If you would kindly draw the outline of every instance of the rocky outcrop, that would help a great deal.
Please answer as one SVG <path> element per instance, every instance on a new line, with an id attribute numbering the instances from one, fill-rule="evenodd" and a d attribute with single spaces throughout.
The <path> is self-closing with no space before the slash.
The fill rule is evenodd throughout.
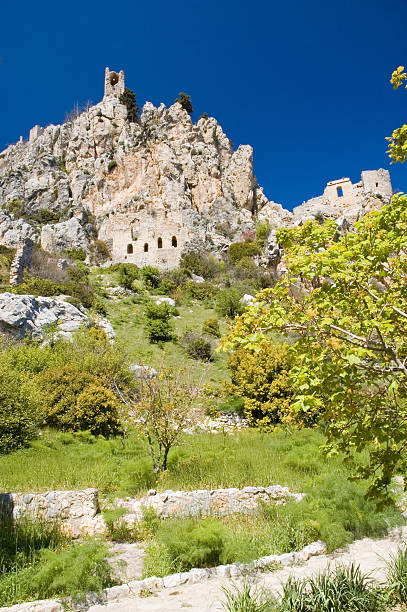
<path id="1" fill-rule="evenodd" d="M 81 249 L 87 252 L 89 248 L 89 242 L 88 237 L 78 218 L 74 217 L 67 221 L 51 225 L 46 225 L 42 228 L 41 235 L 41 247 L 47 252 L 55 254 L 74 249 Z"/>
<path id="2" fill-rule="evenodd" d="M 72 304 L 61 299 L 45 297 L 35 297 L 31 295 L 22 295 L 5 292 L 0 294 L 0 332 L 16 338 L 22 338 L 27 335 L 41 340 L 50 326 L 56 326 L 55 333 L 63 337 L 68 337 L 82 326 L 89 323 L 88 317 Z"/>
<path id="3" fill-rule="evenodd" d="M 253 173 L 253 149 L 248 145 L 240 145 L 236 150 L 214 117 L 201 117 L 195 124 L 178 102 L 169 107 L 145 103 L 139 122 L 128 122 L 126 107 L 121 104 L 118 97 L 124 86 L 124 75 L 118 76 L 117 84 L 110 85 L 109 70 L 105 76 L 105 96 L 101 102 L 85 110 L 62 125 L 32 128 L 28 142 L 19 142 L 0 153 L 0 208 L 6 210 L 13 201 L 14 209 L 24 209 L 24 218 L 32 221 L 31 225 L 0 210 L 0 244 L 13 247 L 26 235 L 35 240 L 44 209 L 52 214 L 55 224 L 45 226 L 40 234 L 43 249 L 56 253 L 71 248 L 89 249 L 89 242 L 96 236 L 107 243 L 113 260 L 169 268 L 176 266 L 184 250 L 205 250 L 220 254 L 232 242 L 254 236 L 257 222 L 268 220 L 271 229 L 303 222 L 306 218 L 345 217 L 351 222 L 372 208 L 379 207 L 391 197 L 391 184 L 387 170 L 363 171 L 360 183 L 352 184 L 348 178 L 328 183 L 323 194 L 304 203 L 290 212 L 266 198 Z"/>

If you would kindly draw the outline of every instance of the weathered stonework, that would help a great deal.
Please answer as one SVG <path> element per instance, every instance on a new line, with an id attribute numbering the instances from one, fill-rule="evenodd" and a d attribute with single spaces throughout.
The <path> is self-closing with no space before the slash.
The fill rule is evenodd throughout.
<path id="1" fill-rule="evenodd" d="M 21 241 L 17 247 L 15 255 L 12 263 L 10 269 L 10 285 L 14 285 L 21 284 L 23 280 L 24 269 L 28 267 L 31 263 L 33 252 L 33 248 L 34 244 L 31 238 L 27 237 Z"/>
<path id="2" fill-rule="evenodd" d="M 63 531 L 71 537 L 75 538 L 104 532 L 105 528 L 102 516 L 99 514 L 98 493 L 97 489 L 87 489 L 79 491 L 50 491 L 38 494 L 8 493 L 0 494 L 0 514 L 14 520 L 18 520 L 23 516 L 48 520 L 58 520 Z"/>
<path id="3" fill-rule="evenodd" d="M 140 499 L 127 498 L 116 502 L 117 506 L 127 510 L 128 514 L 123 516 L 123 520 L 129 525 L 143 519 L 143 512 L 145 508 L 153 509 L 161 518 L 199 516 L 225 516 L 236 513 L 242 513 L 246 514 L 254 512 L 262 502 L 279 505 L 284 504 L 288 501 L 300 501 L 304 498 L 304 494 L 297 494 L 290 492 L 288 488 L 275 485 L 268 487 L 253 487 L 249 486 L 242 489 L 233 488 L 208 490 L 184 491 L 173 491 L 169 490 L 161 493 L 152 490 L 149 495 Z"/>

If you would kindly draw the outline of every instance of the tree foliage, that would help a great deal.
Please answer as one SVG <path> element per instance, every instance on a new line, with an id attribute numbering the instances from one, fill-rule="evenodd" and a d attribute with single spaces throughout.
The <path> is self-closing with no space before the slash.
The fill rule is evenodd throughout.
<path id="1" fill-rule="evenodd" d="M 136 96 L 134 92 L 129 88 L 125 88 L 123 92 L 119 97 L 120 103 L 126 106 L 127 110 L 127 117 L 128 121 L 133 123 L 138 121 L 139 108 L 136 102 Z"/>
<path id="2" fill-rule="evenodd" d="M 177 102 L 181 105 L 183 109 L 187 111 L 187 113 L 191 115 L 193 112 L 193 108 L 190 95 L 187 94 L 183 92 L 178 93 L 178 98 L 174 101 Z"/>
<path id="3" fill-rule="evenodd" d="M 134 392 L 125 394 L 117 388 L 118 395 L 127 407 L 129 418 L 139 430 L 141 434 L 147 436 L 154 472 L 158 473 L 166 470 L 169 451 L 174 445 L 179 444 L 186 428 L 190 427 L 197 423 L 201 415 L 196 403 L 202 392 L 202 384 L 189 381 L 184 370 L 178 370 L 168 367 L 163 359 L 158 369 L 157 376 L 153 377 L 147 372 L 139 380 L 138 388 Z"/>
<path id="4" fill-rule="evenodd" d="M 392 161 L 391 163 L 399 162 L 404 163 L 407 158 L 407 125 L 405 124 L 393 131 L 392 136 L 386 138 L 389 142 L 388 154 Z M 399 66 L 392 74 L 390 81 L 392 83 L 395 90 L 402 86 L 407 79 L 407 74 L 404 70 L 404 66 Z M 405 87 L 407 90 L 407 83 Z"/>
<path id="5" fill-rule="evenodd" d="M 258 305 L 249 309 L 236 321 L 230 334 L 223 342 L 223 348 L 250 347 L 257 351 L 272 330 L 290 334 L 294 342 L 290 349 L 295 364 L 291 371 L 291 382 L 297 393 L 294 408 L 304 411 L 323 409 L 328 431 L 328 448 L 332 451 L 342 449 L 351 463 L 357 459 L 355 452 L 367 450 L 365 461 L 358 460 L 359 476 L 372 479 L 371 493 L 379 494 L 389 483 L 394 470 L 407 464 L 404 453 L 407 443 L 407 261 L 407 197 L 397 193 L 388 205 L 363 217 L 352 231 L 340 238 L 334 223 L 329 221 L 322 226 L 310 221 L 297 228 L 280 230 L 276 238 L 284 248 L 288 273 L 273 287 L 257 294 Z"/>
<path id="6" fill-rule="evenodd" d="M 4 453 L 8 453 L 28 444 L 37 434 L 38 418 L 31 400 L 31 395 L 27 388 L 27 384 L 23 377 L 13 370 L 5 361 L 0 363 L 0 454 Z"/>
<path id="7" fill-rule="evenodd" d="M 244 402 L 244 413 L 248 421 L 249 425 L 256 426 L 266 429 L 284 420 L 290 420 L 290 408 L 293 392 L 289 383 L 290 360 L 286 346 L 265 342 L 260 345 L 258 352 L 247 348 L 240 349 L 231 354 L 228 360 L 228 368 L 231 374 L 231 381 L 227 388 L 233 396 L 242 398 Z"/>

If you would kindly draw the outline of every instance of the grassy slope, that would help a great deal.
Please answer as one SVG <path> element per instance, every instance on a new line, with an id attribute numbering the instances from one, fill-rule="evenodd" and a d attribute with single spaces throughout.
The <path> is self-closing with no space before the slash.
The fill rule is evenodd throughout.
<path id="1" fill-rule="evenodd" d="M 179 342 L 167 342 L 164 347 L 149 342 L 144 326 L 143 303 L 137 303 L 130 297 L 113 299 L 105 299 L 104 303 L 107 310 L 107 317 L 111 322 L 116 332 L 118 340 L 122 343 L 130 357 L 137 363 L 158 366 L 164 349 L 169 364 L 177 367 L 181 365 L 198 378 L 205 372 L 204 383 L 218 384 L 227 378 L 226 365 L 227 356 L 223 353 L 216 354 L 213 362 L 207 365 L 188 357 Z M 181 337 L 185 331 L 190 329 L 201 332 L 203 322 L 210 318 L 217 318 L 215 311 L 204 306 L 202 302 L 194 301 L 177 306 L 180 316 L 172 319 L 177 336 Z M 116 275 L 112 273 L 108 274 L 104 273 L 104 279 L 115 284 Z M 221 332 L 226 332 L 227 326 L 226 321 L 220 321 Z M 155 294 L 153 289 L 150 294 Z"/>

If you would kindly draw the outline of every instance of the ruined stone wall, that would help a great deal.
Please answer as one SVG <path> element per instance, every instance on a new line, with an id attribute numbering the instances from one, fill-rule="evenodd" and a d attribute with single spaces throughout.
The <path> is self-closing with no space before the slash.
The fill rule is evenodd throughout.
<path id="1" fill-rule="evenodd" d="M 261 502 L 278 504 L 284 504 L 288 501 L 300 501 L 304 498 L 304 494 L 294 494 L 286 487 L 275 485 L 268 487 L 254 487 L 248 486 L 241 489 L 234 488 L 207 490 L 185 491 L 175 491 L 169 490 L 161 493 L 151 490 L 147 496 L 140 499 L 134 499 L 128 498 L 117 502 L 118 507 L 124 508 L 129 512 L 125 517 L 126 523 L 130 524 L 143 519 L 143 508 L 151 508 L 162 518 L 174 517 L 203 516 L 207 515 L 216 516 L 224 516 L 236 513 L 251 513 L 255 511 Z"/>
<path id="2" fill-rule="evenodd" d="M 95 488 L 75 491 L 51 491 L 33 494 L 29 493 L 6 493 L 0 494 L 0 514 L 16 521 L 25 515 L 34 518 L 41 518 L 45 520 L 58 520 L 63 531 L 72 538 L 104 532 L 105 528 L 102 516 L 99 513 L 98 492 Z"/>

